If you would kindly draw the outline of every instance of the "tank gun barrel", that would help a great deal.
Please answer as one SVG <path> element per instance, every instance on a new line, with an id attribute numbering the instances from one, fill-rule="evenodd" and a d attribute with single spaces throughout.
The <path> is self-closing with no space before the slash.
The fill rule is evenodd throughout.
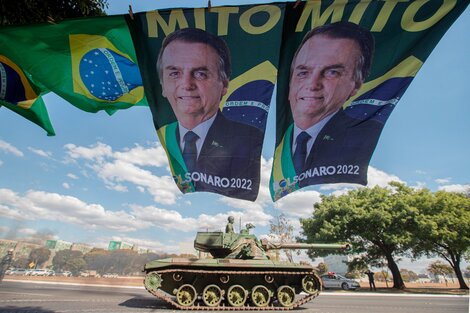
<path id="1" fill-rule="evenodd" d="M 352 247 L 350 244 L 337 244 L 333 243 L 329 244 L 315 243 L 273 243 L 266 240 L 262 240 L 262 245 L 265 250 L 286 249 L 305 249 L 328 250 L 341 250 L 350 251 Z"/>

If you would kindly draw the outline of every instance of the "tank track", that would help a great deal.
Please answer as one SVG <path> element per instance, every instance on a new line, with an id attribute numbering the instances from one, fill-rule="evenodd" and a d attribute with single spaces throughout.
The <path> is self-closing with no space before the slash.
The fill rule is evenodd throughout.
<path id="1" fill-rule="evenodd" d="M 319 295 L 321 290 L 321 280 L 320 282 L 319 289 L 316 293 L 307 295 L 298 299 L 288 307 L 280 306 L 275 306 L 271 303 L 269 306 L 260 307 L 247 305 L 239 307 L 235 307 L 224 304 L 220 306 L 211 306 L 211 307 L 199 304 L 191 306 L 183 306 L 179 304 L 170 296 L 162 290 L 149 290 L 144 282 L 147 291 L 159 299 L 177 309 L 184 310 L 218 311 L 241 311 L 245 310 L 256 311 L 284 311 L 291 310 L 311 301 Z M 165 270 L 150 271 L 158 274 L 167 273 L 176 273 L 180 272 L 204 274 L 220 274 L 253 275 L 261 274 L 262 275 L 309 275 L 315 273 L 312 271 L 304 271 L 300 272 L 290 271 L 244 271 L 222 270 L 213 271 L 203 270 L 177 269 L 169 269 Z"/>

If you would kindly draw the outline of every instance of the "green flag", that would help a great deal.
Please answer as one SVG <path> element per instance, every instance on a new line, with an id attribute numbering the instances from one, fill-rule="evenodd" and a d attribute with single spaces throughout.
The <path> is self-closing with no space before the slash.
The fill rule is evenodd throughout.
<path id="1" fill-rule="evenodd" d="M 14 55 L 15 62 L 35 80 L 80 109 L 90 112 L 105 110 L 111 114 L 116 110 L 128 108 L 134 105 L 141 105 L 146 103 L 139 70 L 136 61 L 134 49 L 127 25 L 123 16 L 109 16 L 66 20 L 56 24 L 43 24 L 14 27 L 3 27 L 0 36 L 0 45 L 7 55 Z"/>
<path id="2" fill-rule="evenodd" d="M 348 183 L 367 184 L 367 173 L 369 162 L 386 120 L 433 49 L 447 30 L 469 4 L 468 0 L 365 1 L 350 0 L 306 1 L 296 7 L 291 3 L 286 6 L 277 90 L 277 106 L 276 145 L 270 184 L 271 197 L 275 201 L 296 190 L 310 185 L 330 183 Z"/>
<path id="3" fill-rule="evenodd" d="M 0 106 L 4 106 L 38 125 L 46 131 L 49 136 L 56 135 L 49 118 L 47 110 L 41 95 L 48 91 L 34 84 L 27 74 L 17 65 L 0 51 Z"/>
<path id="4" fill-rule="evenodd" d="M 203 191 L 217 193 L 230 197 L 255 201 L 260 185 L 260 159 L 267 117 L 276 79 L 279 49 L 281 37 L 284 4 L 265 4 L 261 5 L 227 6 L 223 7 L 161 10 L 136 14 L 128 20 L 135 44 L 147 97 L 158 136 L 167 153 L 174 180 L 183 193 Z"/>

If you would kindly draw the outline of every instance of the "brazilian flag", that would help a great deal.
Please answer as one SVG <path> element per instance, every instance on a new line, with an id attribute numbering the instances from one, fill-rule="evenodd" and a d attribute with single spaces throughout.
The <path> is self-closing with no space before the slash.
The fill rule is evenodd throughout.
<path id="1" fill-rule="evenodd" d="M 146 105 L 141 77 L 136 61 L 134 49 L 127 25 L 123 16 L 108 16 L 104 17 L 85 18 L 66 20 L 56 24 L 42 24 L 14 27 L 5 27 L 0 34 L 0 45 L 7 55 L 14 55 L 17 63 L 37 81 L 78 108 L 88 112 L 97 112 L 104 109 L 110 114 L 119 109 L 125 109 L 135 105 Z"/>
<path id="2" fill-rule="evenodd" d="M 14 62 L 4 55 L 0 54 L 0 106 L 4 106 L 38 125 L 46 131 L 49 136 L 56 135 L 50 121 L 46 107 L 40 94 L 48 93 L 47 91 L 34 84 L 25 72 Z"/>

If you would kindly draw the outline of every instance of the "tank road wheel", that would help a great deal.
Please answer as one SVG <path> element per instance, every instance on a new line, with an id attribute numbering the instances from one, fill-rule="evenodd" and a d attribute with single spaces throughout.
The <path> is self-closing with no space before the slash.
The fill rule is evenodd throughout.
<path id="1" fill-rule="evenodd" d="M 265 286 L 261 285 L 256 285 L 252 290 L 251 295 L 251 299 L 254 305 L 258 307 L 264 307 L 268 305 L 270 301 L 271 295 L 270 291 Z"/>
<path id="2" fill-rule="evenodd" d="M 230 305 L 234 307 L 240 307 L 244 305 L 247 299 L 247 293 L 245 289 L 241 286 L 239 285 L 233 285 L 228 289 L 227 296 L 227 300 Z"/>
<path id="3" fill-rule="evenodd" d="M 147 274 L 144 281 L 144 285 L 147 290 L 153 292 L 157 291 L 159 287 L 160 288 L 161 287 L 163 279 L 161 277 L 157 272 L 151 272 Z"/>
<path id="4" fill-rule="evenodd" d="M 184 284 L 177 289 L 176 296 L 177 302 L 182 306 L 187 307 L 192 306 L 196 299 L 197 295 L 197 293 L 195 289 L 192 285 L 188 284 Z"/>
<path id="5" fill-rule="evenodd" d="M 280 286 L 277 291 L 277 298 L 279 303 L 284 307 L 288 307 L 292 305 L 294 301 L 295 297 L 295 291 L 292 287 L 285 285 L 284 286 Z"/>
<path id="6" fill-rule="evenodd" d="M 307 275 L 302 278 L 302 290 L 307 293 L 309 294 L 313 294 L 317 293 L 320 289 L 320 282 L 315 275 Z"/>
<path id="7" fill-rule="evenodd" d="M 222 299 L 223 293 L 221 289 L 216 285 L 212 284 L 205 287 L 202 294 L 202 299 L 204 303 L 205 304 L 209 307 L 214 307 L 219 305 Z"/>

